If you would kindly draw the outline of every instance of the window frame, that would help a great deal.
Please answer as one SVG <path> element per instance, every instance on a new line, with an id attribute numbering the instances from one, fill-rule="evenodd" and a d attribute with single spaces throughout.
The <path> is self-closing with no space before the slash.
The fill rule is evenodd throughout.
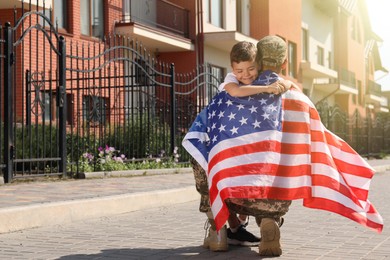
<path id="1" fill-rule="evenodd" d="M 85 1 L 88 5 L 87 9 L 84 13 L 80 11 L 80 34 L 83 36 L 87 37 L 91 37 L 103 40 L 104 39 L 105 31 L 105 23 L 106 19 L 104 10 L 105 8 L 105 2 L 107 1 L 101 0 L 81 0 L 80 3 L 80 10 L 84 10 L 82 3 Z M 100 31 L 101 31 L 101 35 L 99 34 L 95 34 L 94 22 L 92 21 L 96 19 L 96 15 L 94 18 L 93 16 L 93 12 L 95 8 L 93 7 L 97 6 L 99 12 L 98 17 L 100 21 L 101 19 L 101 26 L 97 27 L 99 32 Z M 86 34 L 83 27 L 84 27 L 82 16 L 83 18 L 84 16 L 88 17 L 87 22 L 88 20 L 88 24 L 85 26 L 88 27 L 88 33 Z"/>

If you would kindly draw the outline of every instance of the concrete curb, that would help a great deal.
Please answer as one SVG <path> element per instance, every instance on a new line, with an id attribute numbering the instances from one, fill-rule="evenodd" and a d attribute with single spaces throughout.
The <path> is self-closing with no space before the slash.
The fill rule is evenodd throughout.
<path id="1" fill-rule="evenodd" d="M 0 210 L 0 233 L 12 232 L 25 229 L 49 225 L 55 225 L 67 223 L 78 220 L 121 214 L 153 207 L 157 207 L 192 201 L 199 199 L 199 195 L 194 186 L 189 186 L 181 188 L 166 190 L 159 190 L 151 192 L 141 192 L 137 193 L 102 197 L 98 198 L 87 199 L 39 204 L 27 206 L 8 208 Z"/>
<path id="2" fill-rule="evenodd" d="M 152 169 L 134 170 L 118 171 L 96 172 L 91 172 L 81 173 L 78 178 L 86 179 L 95 178 L 116 177 L 122 177 L 141 176 L 156 175 L 173 174 L 192 173 L 192 168 L 171 168 L 167 169 Z"/>

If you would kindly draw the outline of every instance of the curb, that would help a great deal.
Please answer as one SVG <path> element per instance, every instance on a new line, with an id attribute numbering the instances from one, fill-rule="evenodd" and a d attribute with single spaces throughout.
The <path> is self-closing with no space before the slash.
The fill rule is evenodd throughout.
<path id="1" fill-rule="evenodd" d="M 80 173 L 77 178 L 84 179 L 98 178 L 115 177 L 124 177 L 139 176 L 160 175 L 169 174 L 173 174 L 192 173 L 192 168 L 187 167 L 185 168 L 178 168 L 156 169 L 152 169 L 132 170 L 120 171 L 94 172 L 90 172 Z"/>
<path id="2" fill-rule="evenodd" d="M 47 203 L 25 206 L 8 208 L 0 210 L 0 233 L 5 233 L 42 226 L 68 223 L 73 221 L 110 216 L 144 209 L 154 207 L 158 207 L 193 201 L 199 199 L 199 195 L 193 185 L 188 187 L 166 190 L 159 190 L 152 192 L 141 192 L 130 194 L 107 196 L 99 198 L 85 199 L 70 201 Z"/>

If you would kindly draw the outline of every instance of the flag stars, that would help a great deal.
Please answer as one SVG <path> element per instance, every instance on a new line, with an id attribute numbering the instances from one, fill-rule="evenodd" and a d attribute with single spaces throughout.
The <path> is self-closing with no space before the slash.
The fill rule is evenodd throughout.
<path id="1" fill-rule="evenodd" d="M 225 102 L 225 103 L 227 106 L 228 107 L 234 104 L 232 102 L 230 99 Z"/>
<path id="2" fill-rule="evenodd" d="M 260 123 L 262 122 L 257 121 L 257 118 L 253 124 L 252 122 L 253 127 L 256 128 L 260 128 Z"/>
<path id="3" fill-rule="evenodd" d="M 238 128 L 237 128 L 233 126 L 232 130 L 231 128 L 230 131 L 232 135 L 234 134 L 238 134 Z"/>
<path id="4" fill-rule="evenodd" d="M 196 127 L 202 127 L 202 123 L 200 121 L 196 121 L 195 124 Z"/>
<path id="5" fill-rule="evenodd" d="M 272 104 L 268 106 L 269 111 L 272 112 L 276 112 L 277 111 L 277 107 L 274 105 Z"/>
<path id="6" fill-rule="evenodd" d="M 250 113 L 256 113 L 257 112 L 257 108 L 259 108 L 252 105 L 252 107 L 248 109 L 252 112 Z"/>
<path id="7" fill-rule="evenodd" d="M 219 132 L 227 131 L 225 129 L 226 125 L 220 124 L 222 125 L 218 128 L 219 130 Z"/>
<path id="8" fill-rule="evenodd" d="M 260 104 L 263 105 L 267 104 L 266 100 L 267 102 L 267 100 L 263 98 L 259 100 Z"/>
<path id="9" fill-rule="evenodd" d="M 236 114 L 231 112 L 229 116 L 228 117 L 230 122 L 232 119 L 235 119 Z"/>
<path id="10" fill-rule="evenodd" d="M 217 103 L 219 107 L 222 103 L 222 99 L 223 98 L 219 99 L 218 103 Z"/>
<path id="11" fill-rule="evenodd" d="M 246 118 L 242 117 L 241 120 L 238 121 L 242 124 L 241 125 L 247 124 L 247 122 L 248 118 Z"/>
<path id="12" fill-rule="evenodd" d="M 220 111 L 219 115 L 218 113 L 218 117 L 220 120 L 223 116 L 224 118 L 224 111 Z"/>
<path id="13" fill-rule="evenodd" d="M 214 130 L 216 127 L 216 123 L 213 123 L 212 127 L 211 125 L 211 130 Z"/>
<path id="14" fill-rule="evenodd" d="M 214 135 L 213 140 L 212 138 L 212 143 L 218 142 L 217 141 L 217 135 Z"/>
<path id="15" fill-rule="evenodd" d="M 214 118 L 216 116 L 216 112 L 217 111 L 213 110 L 211 116 L 211 118 Z"/>
<path id="16" fill-rule="evenodd" d="M 241 109 L 244 109 L 244 105 L 240 104 L 238 105 L 237 106 L 239 112 Z"/>
<path id="17" fill-rule="evenodd" d="M 270 114 L 266 113 L 265 111 L 263 115 L 262 113 L 262 115 L 265 121 L 265 119 L 270 119 Z"/>

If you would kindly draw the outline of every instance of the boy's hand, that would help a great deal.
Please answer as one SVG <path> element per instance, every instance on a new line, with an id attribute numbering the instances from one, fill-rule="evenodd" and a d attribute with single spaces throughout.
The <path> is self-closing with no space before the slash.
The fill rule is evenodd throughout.
<path id="1" fill-rule="evenodd" d="M 279 95 L 278 94 L 286 93 L 284 92 L 288 91 L 292 86 L 293 88 L 294 84 L 292 81 L 288 80 L 280 80 L 273 83 L 274 84 L 269 85 L 268 93 Z"/>

